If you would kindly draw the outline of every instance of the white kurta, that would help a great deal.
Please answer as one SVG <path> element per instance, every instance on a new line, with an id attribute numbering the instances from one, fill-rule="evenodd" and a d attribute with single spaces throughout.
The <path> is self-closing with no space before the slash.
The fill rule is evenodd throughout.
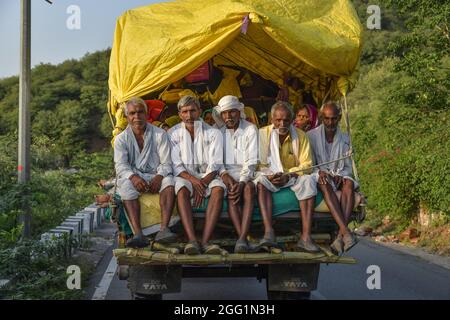
<path id="1" fill-rule="evenodd" d="M 194 128 L 194 142 L 191 137 L 183 122 L 171 128 L 168 132 L 172 147 L 171 155 L 173 164 L 173 171 L 175 178 L 175 193 L 177 194 L 182 187 L 186 187 L 193 195 L 193 188 L 191 182 L 178 176 L 185 171 L 189 174 L 200 179 L 215 171 L 219 172 L 223 165 L 223 144 L 221 132 L 219 130 L 208 125 L 202 121 L 195 121 Z M 210 183 L 206 191 L 206 196 L 209 196 L 212 188 L 217 187 L 221 187 L 226 191 L 226 187 L 220 178 L 215 178 Z"/>
<path id="2" fill-rule="evenodd" d="M 174 186 L 174 182 L 172 174 L 172 167 L 170 143 L 167 134 L 164 130 L 147 123 L 146 129 L 144 135 L 144 145 L 141 153 L 134 134 L 130 125 L 121 133 L 116 138 L 114 144 L 114 159 L 117 178 L 117 190 L 122 200 L 133 200 L 138 198 L 140 194 L 136 189 L 129 178 L 134 174 L 138 175 L 148 182 L 153 179 L 156 175 L 160 175 L 164 177 L 161 184 L 160 192 L 169 186 Z"/>
<path id="3" fill-rule="evenodd" d="M 226 172 L 237 182 L 245 182 L 252 181 L 255 177 L 255 173 L 258 160 L 258 130 L 255 125 L 245 120 L 240 119 L 239 126 L 236 130 L 230 130 L 223 126 L 220 130 L 223 136 L 224 156 L 224 166 L 219 174 Z"/>
<path id="4" fill-rule="evenodd" d="M 350 149 L 350 144 L 348 134 L 343 133 L 338 127 L 331 146 L 331 151 L 327 153 L 327 145 L 324 126 L 323 124 L 307 132 L 313 152 L 314 164 L 318 164 L 323 163 L 337 159 L 347 155 Z M 326 171 L 333 175 L 341 176 L 354 182 L 354 188 L 358 188 L 358 183 L 353 178 L 352 162 L 350 158 L 346 158 L 346 159 L 331 163 L 320 167 L 320 170 Z M 319 167 L 314 171 L 314 175 L 318 180 L 318 175 Z M 333 183 L 332 185 L 334 189 L 336 189 Z"/>

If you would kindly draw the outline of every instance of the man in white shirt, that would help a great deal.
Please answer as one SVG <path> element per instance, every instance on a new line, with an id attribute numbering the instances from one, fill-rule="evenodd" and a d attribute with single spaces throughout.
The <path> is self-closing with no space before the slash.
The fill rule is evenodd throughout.
<path id="1" fill-rule="evenodd" d="M 350 250 L 357 242 L 356 236 L 350 232 L 347 226 L 350 220 L 355 201 L 355 196 L 354 191 L 358 185 L 356 181 L 352 178 L 352 164 L 350 158 L 347 158 L 329 163 L 321 166 L 315 171 L 314 175 L 323 194 L 326 202 L 335 220 L 339 227 L 339 233 L 335 241 L 331 244 L 331 248 L 338 254 Z M 321 164 L 336 160 L 348 155 L 350 147 L 349 137 L 340 131 L 339 122 L 341 118 L 341 108 L 334 102 L 327 102 L 321 107 L 319 115 L 322 121 L 321 125 L 307 133 L 310 141 L 314 156 L 315 164 Z M 338 199 L 334 191 L 341 190 L 341 200 Z"/>
<path id="2" fill-rule="evenodd" d="M 117 178 L 117 190 L 122 200 L 134 231 L 134 237 L 127 241 L 127 246 L 134 247 L 146 247 L 149 243 L 148 239 L 143 236 L 140 221 L 140 206 L 138 198 L 142 193 L 148 192 L 160 195 L 160 202 L 162 219 L 160 231 L 154 240 L 165 243 L 175 240 L 176 235 L 170 232 L 168 225 L 174 206 L 175 197 L 174 192 L 174 182 L 172 174 L 172 167 L 170 143 L 165 131 L 146 122 L 147 106 L 141 98 L 135 97 L 127 101 L 124 110 L 129 124 L 126 129 L 116 137 L 114 144 L 114 159 Z"/>
<path id="3" fill-rule="evenodd" d="M 201 120 L 200 115 L 201 111 L 198 99 L 191 96 L 183 96 L 178 103 L 178 113 L 182 121 L 168 131 L 172 147 L 171 153 L 175 180 L 175 193 L 177 197 L 178 209 L 188 240 L 184 250 L 185 254 L 198 254 L 202 252 L 206 254 L 221 254 L 222 250 L 219 246 L 208 243 L 222 210 L 222 203 L 226 187 L 217 175 L 223 165 L 223 146 L 222 137 L 219 130 L 210 126 Z M 206 197 L 209 197 L 205 218 L 205 223 L 201 243 L 201 247 L 196 238 L 193 221 L 191 198 L 195 207 L 200 207 Z"/>
<path id="4" fill-rule="evenodd" d="M 228 95 L 221 98 L 218 104 L 214 109 L 213 114 L 217 127 L 219 127 L 222 133 L 224 143 L 224 166 L 220 173 L 221 178 L 227 187 L 228 199 L 228 212 L 238 236 L 234 251 L 236 253 L 244 253 L 249 251 L 249 245 L 246 239 L 249 231 L 254 206 L 255 190 L 255 186 L 253 182 L 257 165 L 258 157 L 258 130 L 255 125 L 245 120 L 244 105 L 234 96 Z"/>

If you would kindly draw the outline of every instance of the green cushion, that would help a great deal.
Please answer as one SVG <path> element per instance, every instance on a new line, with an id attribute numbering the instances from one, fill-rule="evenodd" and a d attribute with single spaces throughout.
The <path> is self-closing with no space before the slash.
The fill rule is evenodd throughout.
<path id="1" fill-rule="evenodd" d="M 300 211 L 299 202 L 296 197 L 294 192 L 289 188 L 284 188 L 276 193 L 272 193 L 273 207 L 273 216 L 281 215 L 293 211 Z M 127 235 L 132 235 L 132 231 L 125 214 L 125 210 L 118 194 L 116 194 L 115 198 L 120 204 L 118 205 L 119 215 L 119 222 L 121 230 Z M 256 200 L 252 220 L 255 221 L 261 221 L 262 217 L 260 211 L 257 201 Z M 322 202 L 323 198 L 322 192 L 319 189 L 315 199 L 315 208 Z M 208 204 L 208 197 L 200 208 L 193 208 L 193 212 L 205 212 Z M 227 212 L 228 208 L 228 201 L 224 199 L 222 212 Z M 110 208 L 108 208 L 105 214 L 109 221 L 111 213 Z"/>
<path id="2" fill-rule="evenodd" d="M 289 188 L 283 188 L 278 192 L 272 193 L 273 207 L 273 216 L 281 215 L 291 211 L 300 211 L 299 202 L 296 197 L 294 192 Z M 257 201 L 255 201 L 255 208 L 254 206 L 252 221 L 261 221 L 262 217 L 260 211 Z M 205 212 L 208 204 L 208 199 L 205 200 L 200 208 L 194 208 L 192 212 Z M 321 203 L 323 199 L 323 193 L 319 190 L 317 195 L 315 199 L 315 203 L 314 207 L 317 207 Z M 222 211 L 227 212 L 228 208 L 228 201 L 224 199 L 223 203 L 223 207 Z"/>

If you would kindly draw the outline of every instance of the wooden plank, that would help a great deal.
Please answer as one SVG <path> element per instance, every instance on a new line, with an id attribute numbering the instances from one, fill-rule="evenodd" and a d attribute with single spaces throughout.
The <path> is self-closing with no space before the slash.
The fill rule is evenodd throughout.
<path id="1" fill-rule="evenodd" d="M 330 255 L 329 252 L 316 254 L 300 252 L 292 252 L 286 251 L 279 253 L 258 253 L 238 254 L 216 255 L 193 255 L 175 254 L 164 252 L 158 252 L 145 249 L 116 249 L 112 252 L 117 259 L 119 264 L 130 265 L 174 265 L 191 264 L 195 265 L 240 264 L 257 264 L 290 263 L 294 264 L 301 263 L 331 263 L 356 264 L 356 259 L 349 257 Z"/>

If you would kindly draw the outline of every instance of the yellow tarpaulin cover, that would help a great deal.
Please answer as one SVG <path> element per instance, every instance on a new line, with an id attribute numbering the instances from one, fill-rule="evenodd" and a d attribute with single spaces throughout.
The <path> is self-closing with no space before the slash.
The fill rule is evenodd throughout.
<path id="1" fill-rule="evenodd" d="M 238 65 L 280 85 L 285 73 L 299 77 L 317 98 L 323 98 L 328 94 L 332 99 L 346 93 L 352 86 L 352 77 L 357 66 L 362 45 L 361 40 L 362 27 L 350 0 L 185 0 L 154 4 L 127 11 L 117 20 L 110 62 L 109 86 L 111 91 L 109 107 L 112 114 L 115 114 L 119 104 L 134 96 L 141 96 L 164 88 L 168 85 L 182 78 L 213 57 L 227 65 Z"/>

